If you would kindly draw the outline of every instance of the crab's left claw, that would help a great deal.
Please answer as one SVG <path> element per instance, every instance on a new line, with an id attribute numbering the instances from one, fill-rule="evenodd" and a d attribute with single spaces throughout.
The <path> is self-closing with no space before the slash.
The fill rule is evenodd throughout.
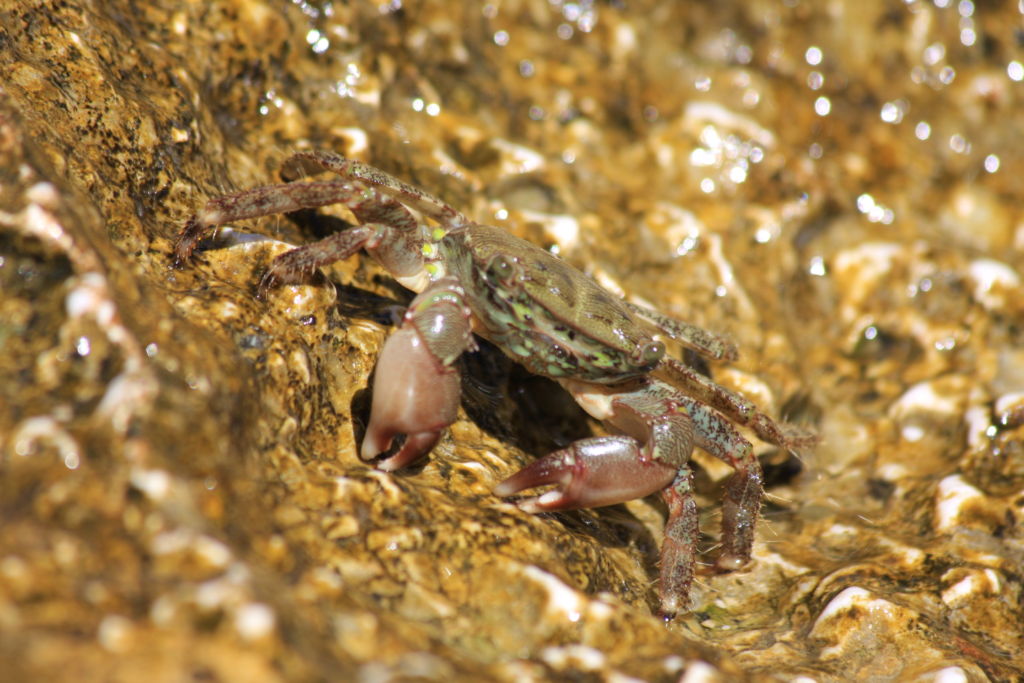
<path id="1" fill-rule="evenodd" d="M 364 461 L 369 461 L 388 450 L 396 436 L 405 435 L 405 441 L 396 453 L 379 461 L 376 466 L 385 471 L 396 470 L 412 462 L 430 450 L 437 442 L 443 429 L 455 421 L 460 398 L 460 378 L 457 368 L 443 366 L 421 341 L 414 327 L 405 325 L 388 338 L 379 357 L 375 377 L 370 421 L 361 447 L 360 456 Z"/>
<path id="2" fill-rule="evenodd" d="M 619 503 L 645 496 L 665 488 L 676 476 L 678 468 L 641 456 L 641 447 L 635 439 L 625 436 L 606 436 L 583 439 L 537 460 L 501 483 L 493 490 L 496 495 L 505 497 L 533 487 L 554 484 L 557 488 L 537 496 L 518 501 L 518 506 L 525 511 L 533 513 L 552 510 L 597 507 Z"/>
<path id="3" fill-rule="evenodd" d="M 378 359 L 369 423 L 359 456 L 365 461 L 370 461 L 388 450 L 396 436 L 405 435 L 405 441 L 396 452 L 377 462 L 377 467 L 386 471 L 399 469 L 426 453 L 436 444 L 443 429 L 455 421 L 460 400 L 460 373 L 454 362 L 463 351 L 473 346 L 469 311 L 464 302 L 465 292 L 453 278 L 443 278 L 433 283 L 412 301 L 400 329 L 388 338 Z"/>

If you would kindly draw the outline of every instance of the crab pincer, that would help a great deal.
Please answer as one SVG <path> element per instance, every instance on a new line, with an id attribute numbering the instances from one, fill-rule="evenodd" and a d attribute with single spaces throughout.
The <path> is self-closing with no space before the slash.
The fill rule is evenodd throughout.
<path id="1" fill-rule="evenodd" d="M 370 461 L 388 451 L 395 437 L 404 434 L 405 440 L 396 452 L 377 461 L 376 466 L 383 471 L 392 471 L 410 464 L 435 446 L 443 430 L 455 420 L 460 398 L 460 377 L 457 369 L 444 367 L 433 356 L 412 327 L 403 327 L 388 338 L 379 358 L 375 376 L 370 420 L 360 451 L 361 460 Z"/>
<path id="2" fill-rule="evenodd" d="M 542 494 L 517 501 L 517 505 L 525 511 L 531 512 L 598 507 L 614 504 L 648 495 L 664 489 L 675 479 L 678 468 L 652 460 L 644 461 L 638 457 L 635 439 L 622 436 L 608 436 L 584 439 L 540 458 L 502 482 L 494 490 L 495 495 L 507 497 L 534 487 L 555 484 L 555 488 Z"/>
<path id="3" fill-rule="evenodd" d="M 471 341 L 471 314 L 463 302 L 464 292 L 455 280 L 445 279 L 434 283 L 414 299 L 406 313 L 401 328 L 388 338 L 379 357 L 375 373 L 370 421 L 360 451 L 361 460 L 370 461 L 387 452 L 396 436 L 405 435 L 405 440 L 397 451 L 378 460 L 375 466 L 387 472 L 407 466 L 433 448 L 444 429 L 455 421 L 460 400 L 460 373 L 454 362 Z"/>

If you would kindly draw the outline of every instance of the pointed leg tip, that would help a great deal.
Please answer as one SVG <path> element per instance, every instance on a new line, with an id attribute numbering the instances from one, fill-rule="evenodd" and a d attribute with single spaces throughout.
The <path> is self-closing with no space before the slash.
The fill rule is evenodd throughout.
<path id="1" fill-rule="evenodd" d="M 657 611 L 657 616 L 666 623 L 673 621 L 679 613 L 678 605 L 676 601 L 671 601 L 667 603 L 664 600 Z"/>
<path id="2" fill-rule="evenodd" d="M 254 295 L 256 300 L 262 302 L 266 302 L 270 291 L 273 287 L 271 285 L 267 284 L 261 279 L 260 283 L 258 284 Z"/>
<path id="3" fill-rule="evenodd" d="M 179 233 L 175 240 L 173 249 L 174 257 L 174 267 L 179 268 L 188 263 L 191 259 L 194 251 L 202 235 L 204 229 L 202 224 L 198 221 L 196 216 L 192 216 Z"/>
<path id="4" fill-rule="evenodd" d="M 819 435 L 813 432 L 796 427 L 787 427 L 784 433 L 791 448 L 812 448 L 816 446 L 820 443 L 820 439 Z"/>
<path id="5" fill-rule="evenodd" d="M 745 558 L 738 555 L 730 554 L 722 554 L 716 561 L 715 565 L 718 570 L 724 572 L 730 572 L 738 570 L 742 568 L 749 562 L 749 558 Z"/>
<path id="6" fill-rule="evenodd" d="M 656 614 L 666 622 L 672 621 L 679 616 L 690 612 L 692 605 L 690 593 L 690 585 L 685 586 L 667 587 L 662 585 L 659 590 L 659 603 Z"/>
<path id="7" fill-rule="evenodd" d="M 172 267 L 177 270 L 183 269 L 191 260 L 194 249 L 194 245 L 189 243 L 183 234 L 175 243 L 172 255 Z"/>
<path id="8" fill-rule="evenodd" d="M 691 594 L 690 585 L 671 587 L 667 589 L 663 588 L 659 591 L 659 605 L 657 611 L 657 615 L 665 621 L 671 621 L 679 616 L 691 612 L 693 607 L 693 602 Z"/>

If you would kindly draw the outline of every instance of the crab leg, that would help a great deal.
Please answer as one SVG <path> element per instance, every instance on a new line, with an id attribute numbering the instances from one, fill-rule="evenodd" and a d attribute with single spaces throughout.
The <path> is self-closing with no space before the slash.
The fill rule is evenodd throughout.
<path id="1" fill-rule="evenodd" d="M 349 257 L 362 248 L 370 249 L 375 244 L 381 242 L 386 230 L 385 226 L 361 225 L 342 232 L 335 233 L 319 241 L 296 248 L 276 256 L 262 277 L 258 289 L 259 298 L 264 298 L 269 290 L 279 285 L 303 282 L 318 268 Z"/>
<path id="2" fill-rule="evenodd" d="M 411 463 L 435 445 L 443 429 L 455 421 L 460 398 L 460 374 L 454 364 L 460 354 L 472 346 L 471 314 L 465 303 L 465 292 L 454 278 L 444 278 L 434 283 L 414 299 L 407 311 L 401 328 L 390 337 L 385 344 L 376 367 L 370 420 L 359 456 L 367 462 L 387 451 L 397 435 L 405 435 L 406 439 L 396 452 L 379 461 L 376 466 L 389 472 Z"/>
<path id="3" fill-rule="evenodd" d="M 748 426 L 763 440 L 787 449 L 793 449 L 813 446 L 818 441 L 814 435 L 791 425 L 780 425 L 763 413 L 759 412 L 751 401 L 724 387 L 715 384 L 712 380 L 681 362 L 667 356 L 662 359 L 652 375 L 681 386 L 689 396 L 709 405 L 740 424 Z"/>
<path id="4" fill-rule="evenodd" d="M 750 442 L 743 438 L 731 423 L 717 412 L 700 402 L 687 397 L 676 395 L 675 399 L 691 418 L 695 427 L 695 444 L 706 452 L 731 466 L 735 472 L 726 485 L 721 524 L 722 533 L 721 540 L 722 550 L 715 565 L 722 570 L 735 570 L 746 564 L 750 559 L 753 540 L 754 527 L 759 514 L 763 491 L 763 476 L 760 464 L 754 454 Z"/>
<path id="5" fill-rule="evenodd" d="M 281 176 L 287 180 L 293 180 L 311 168 L 325 170 L 335 173 L 344 178 L 354 179 L 381 189 L 403 203 L 414 208 L 449 228 L 459 227 L 471 223 L 465 216 L 440 199 L 362 162 L 345 158 L 336 153 L 324 150 L 309 150 L 295 153 L 282 164 Z"/>
<path id="6" fill-rule="evenodd" d="M 175 245 L 176 266 L 189 261 L 197 244 L 218 226 L 235 221 L 280 213 L 290 212 L 305 208 L 313 208 L 336 203 L 339 192 L 343 193 L 348 186 L 344 181 L 333 180 L 306 183 L 269 185 L 237 192 L 212 199 L 190 219 L 177 238 Z"/>
<path id="7" fill-rule="evenodd" d="M 699 536 L 699 512 L 692 494 L 693 484 L 693 474 L 688 466 L 682 466 L 672 484 L 660 493 L 668 509 L 668 513 L 661 549 L 659 587 L 662 616 L 671 616 L 687 606 L 680 603 L 689 593 L 693 577 L 697 543 Z"/>
<path id="8" fill-rule="evenodd" d="M 415 281 L 423 270 L 422 237 L 420 226 L 404 206 L 372 187 L 366 187 L 343 180 L 330 180 L 279 184 L 259 187 L 213 199 L 188 222 L 178 238 L 175 247 L 176 266 L 189 261 L 197 244 L 218 226 L 240 220 L 340 203 L 348 207 L 362 224 L 282 254 L 275 259 L 260 285 L 261 294 L 274 285 L 302 281 L 317 268 L 349 257 L 361 248 L 365 248 L 373 257 L 400 280 Z"/>
<path id="9" fill-rule="evenodd" d="M 654 310 L 623 299 L 623 304 L 631 311 L 643 318 L 650 321 L 657 327 L 674 339 L 681 341 L 689 347 L 701 354 L 717 360 L 737 360 L 739 356 L 738 350 L 732 341 L 720 335 L 715 334 L 695 325 L 666 316 Z"/>

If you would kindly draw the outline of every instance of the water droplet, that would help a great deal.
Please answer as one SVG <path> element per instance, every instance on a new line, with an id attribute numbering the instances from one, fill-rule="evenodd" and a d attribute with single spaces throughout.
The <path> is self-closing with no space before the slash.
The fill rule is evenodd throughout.
<path id="1" fill-rule="evenodd" d="M 903 113 L 897 103 L 893 102 L 887 102 L 882 106 L 880 115 L 882 120 L 887 123 L 899 123 L 903 117 Z"/>
<path id="2" fill-rule="evenodd" d="M 88 337 L 83 336 L 78 338 L 75 345 L 76 351 L 77 354 L 82 357 L 88 356 L 91 350 L 91 344 Z"/>
<path id="3" fill-rule="evenodd" d="M 961 154 L 967 154 L 970 150 L 970 145 L 962 134 L 955 134 L 950 137 L 949 144 L 950 148 L 955 152 Z"/>
<path id="4" fill-rule="evenodd" d="M 811 258 L 808 271 L 812 276 L 826 276 L 827 271 L 823 257 L 819 256 L 815 256 Z"/>
<path id="5" fill-rule="evenodd" d="M 923 55 L 923 60 L 926 65 L 933 66 L 937 65 L 945 56 L 945 46 L 941 43 L 934 43 L 925 48 Z"/>

